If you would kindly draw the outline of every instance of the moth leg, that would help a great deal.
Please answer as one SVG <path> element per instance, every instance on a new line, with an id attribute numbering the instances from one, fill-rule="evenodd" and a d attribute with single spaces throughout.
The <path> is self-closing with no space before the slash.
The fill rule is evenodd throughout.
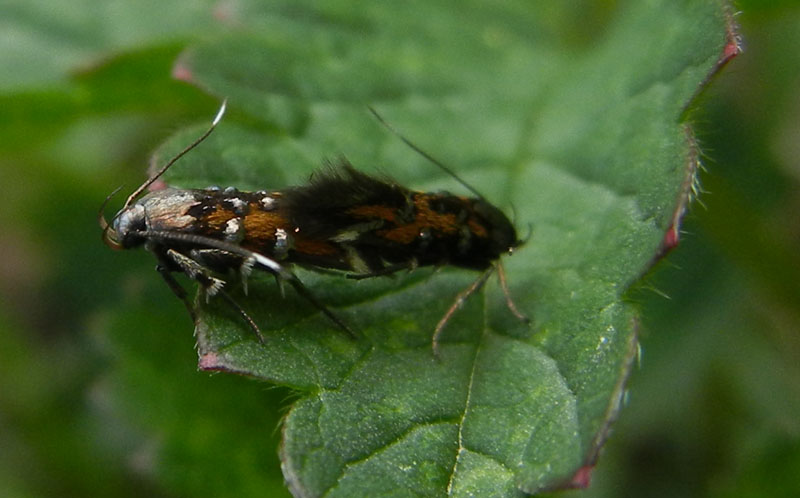
<path id="1" fill-rule="evenodd" d="M 206 294 L 207 302 L 209 297 L 216 295 L 221 290 L 225 283 L 224 280 L 217 278 L 212 275 L 210 270 L 197 261 L 173 249 L 169 249 L 165 252 L 172 262 L 173 262 L 191 279 L 199 283 Z"/>
<path id="2" fill-rule="evenodd" d="M 526 324 L 530 324 L 530 319 L 518 310 L 511 296 L 508 286 L 504 269 L 501 263 L 499 261 L 497 264 L 498 278 L 506 300 L 507 307 L 515 317 Z"/>
<path id="3" fill-rule="evenodd" d="M 220 268 L 225 268 L 232 267 L 239 264 L 239 275 L 244 294 L 248 296 L 248 279 L 256 262 L 255 258 L 251 257 L 246 257 L 223 250 L 219 249 L 194 249 L 190 251 L 191 259 L 211 267 Z"/>
<path id="4" fill-rule="evenodd" d="M 253 319 L 249 315 L 228 293 L 223 290 L 220 290 L 219 293 L 240 315 L 248 324 L 255 334 L 261 344 L 265 344 L 265 339 L 259 328 Z"/>
<path id="5" fill-rule="evenodd" d="M 180 267 L 183 272 L 190 278 L 198 282 L 207 299 L 218 294 L 222 296 L 243 318 L 248 324 L 253 331 L 260 343 L 265 343 L 263 335 L 254 321 L 238 303 L 226 292 L 221 290 L 226 282 L 211 275 L 210 270 L 197 261 L 172 249 L 167 249 L 167 256 Z"/>
<path id="6" fill-rule="evenodd" d="M 167 267 L 160 263 L 156 267 L 156 269 L 172 291 L 184 304 L 192 320 L 196 325 L 197 318 L 192 305 L 188 298 L 187 292 L 173 276 Z"/>
<path id="7" fill-rule="evenodd" d="M 276 284 L 278 287 L 281 298 L 285 298 L 286 297 L 285 292 L 284 279 L 280 276 L 276 274 L 274 276 Z"/>
<path id="8" fill-rule="evenodd" d="M 315 307 L 354 339 L 358 339 L 358 337 L 353 330 L 349 327 L 335 314 L 328 309 L 324 304 L 317 300 L 314 296 L 302 283 L 297 277 L 293 275 L 292 278 L 285 279 L 290 283 L 297 293 L 311 303 Z"/>
<path id="9" fill-rule="evenodd" d="M 390 275 L 402 270 L 406 270 L 411 271 L 417 268 L 419 263 L 413 258 L 410 262 L 404 263 L 399 263 L 386 266 L 373 272 L 356 274 L 350 273 L 346 274 L 346 278 L 351 279 L 358 280 L 380 276 Z"/>
<path id="10" fill-rule="evenodd" d="M 239 271 L 242 278 L 245 294 L 247 294 L 247 278 L 259 261 L 255 253 L 236 254 L 222 249 L 209 248 L 193 250 L 192 255 L 209 264 L 215 259 L 219 262 L 235 260 L 242 261 L 239 267 Z M 288 281 L 302 297 L 308 301 L 352 337 L 356 337 L 353 331 L 324 305 L 315 298 L 295 275 L 289 272 L 277 273 L 270 267 L 266 267 L 262 262 L 261 266 L 273 273 L 282 296 L 285 297 L 285 289 L 284 282 Z M 199 273 L 207 278 L 215 278 L 209 274 L 209 270 L 197 261 L 174 251 L 170 250 L 176 254 L 172 258 L 182 258 L 182 262 L 176 261 L 192 279 L 199 280 L 192 275 Z M 239 312 L 251 326 L 258 337 L 263 343 L 263 336 L 251 317 L 237 304 L 233 303 L 233 298 L 227 294 L 222 294 L 219 287 L 214 289 L 212 295 L 220 292 Z M 216 279 L 223 284 L 222 280 Z"/>
<path id="11" fill-rule="evenodd" d="M 301 296 L 307 300 L 336 324 L 354 338 L 358 336 L 324 305 L 315 298 L 295 275 L 275 260 L 258 253 L 227 242 L 204 236 L 163 230 L 141 230 L 130 233 L 138 235 L 152 242 L 159 241 L 170 241 L 203 245 L 207 247 L 221 250 L 244 258 L 253 259 L 257 265 L 268 271 L 281 280 L 289 282 Z"/>
<path id="12" fill-rule="evenodd" d="M 250 257 L 245 259 L 242 263 L 239 268 L 239 273 L 241 282 L 243 287 L 243 291 L 245 295 L 248 295 L 248 279 L 251 273 L 256 262 L 254 258 Z"/>
<path id="13" fill-rule="evenodd" d="M 450 319 L 457 310 L 462 307 L 465 301 L 473 294 L 483 286 L 491 274 L 494 270 L 494 265 L 481 274 L 470 286 L 459 293 L 453 303 L 439 322 L 436 327 L 432 339 L 432 347 L 434 356 L 439 359 L 439 339 L 444 328 Z"/>

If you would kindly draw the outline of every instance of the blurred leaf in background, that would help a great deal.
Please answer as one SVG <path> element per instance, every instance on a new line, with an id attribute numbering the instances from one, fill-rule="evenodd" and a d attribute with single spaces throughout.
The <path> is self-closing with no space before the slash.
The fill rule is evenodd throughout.
<path id="1" fill-rule="evenodd" d="M 0 485 L 8 496 L 175 496 L 208 494 L 213 496 L 286 495 L 277 455 L 279 420 L 292 393 L 230 376 L 197 374 L 188 317 L 151 270 L 152 260 L 146 253 L 113 254 L 100 243 L 94 216 L 102 198 L 124 178 L 128 186 L 140 182 L 150 150 L 177 128 L 211 117 L 218 101 L 169 76 L 181 51 L 227 29 L 233 2 L 69 2 L 5 2 L 0 8 L 0 61 L 6 70 L 0 77 L 0 181 L 4 188 L 0 250 Z M 739 2 L 746 50 L 707 96 L 706 111 L 694 118 L 706 157 L 704 208 L 696 205 L 687 219 L 682 244 L 633 297 L 642 307 L 644 360 L 631 381 L 631 399 L 599 464 L 590 496 L 795 496 L 800 463 L 798 327 L 800 320 L 798 191 L 798 111 L 800 8 L 793 2 Z M 615 11 L 615 2 L 573 2 L 575 16 L 554 21 L 552 30 L 576 50 L 592 41 L 589 19 L 609 19 Z M 453 157 L 455 164 L 465 164 L 471 158 Z"/>
<path id="2" fill-rule="evenodd" d="M 150 151 L 177 127 L 212 113 L 218 102 L 170 76 L 179 51 L 220 22 L 214 21 L 214 2 L 4 2 L 0 7 L 2 77 L 0 83 L 0 181 L 6 194 L 0 216 L 4 229 L 0 246 L 0 349 L 3 359 L 0 371 L 0 480 L 4 496 L 130 496 L 225 495 L 234 481 L 238 492 L 251 485 L 250 495 L 268 488 L 286 494 L 276 456 L 278 410 L 287 393 L 232 378 L 198 376 L 188 318 L 175 310 L 170 292 L 151 279 L 152 261 L 144 254 L 121 259 L 100 244 L 94 214 L 111 186 L 141 182 Z M 239 444 L 235 453 L 218 451 L 231 441 L 250 439 L 251 450 Z M 207 468 L 228 468 L 225 474 L 206 480 Z M 205 401 L 205 409 L 185 411 Z M 126 409 L 145 419 L 126 416 Z"/>
<path id="3" fill-rule="evenodd" d="M 800 362 L 800 190 L 800 97 L 800 56 L 794 48 L 800 43 L 800 5 L 794 1 L 737 1 L 744 51 L 712 87 L 696 120 L 706 171 L 700 176 L 704 193 L 685 220 L 683 242 L 635 296 L 643 306 L 642 366 L 631 377 L 629 402 L 614 430 L 590 491 L 567 496 L 650 497 L 685 496 L 731 497 L 800 497 Z"/>

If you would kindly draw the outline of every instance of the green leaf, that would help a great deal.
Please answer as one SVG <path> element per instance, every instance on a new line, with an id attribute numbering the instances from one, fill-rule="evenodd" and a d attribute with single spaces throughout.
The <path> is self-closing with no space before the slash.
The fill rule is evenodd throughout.
<path id="1" fill-rule="evenodd" d="M 0 66 L 13 69 L 0 73 L 0 92 L 47 86 L 63 86 L 69 73 L 75 71 L 76 67 L 88 67 L 97 63 L 99 58 L 108 56 L 109 51 L 120 51 L 145 45 L 191 39 L 198 33 L 219 29 L 218 17 L 211 16 L 214 0 L 197 0 L 190 2 L 163 2 L 156 0 L 129 2 L 125 0 L 107 0 L 99 3 L 92 0 L 77 0 L 67 3 L 44 1 L 4 0 L 0 25 L 4 35 L 0 41 Z"/>
<path id="2" fill-rule="evenodd" d="M 172 313 L 174 302 L 166 286 L 156 289 L 156 303 L 131 296 L 125 301 L 125 312 L 111 314 L 110 327 L 96 330 L 99 341 L 104 341 L 108 329 L 112 331 L 114 341 L 107 341 L 108 353 L 114 360 L 114 368 L 104 374 L 92 394 L 104 402 L 89 421 L 102 429 L 106 446 L 121 447 L 128 463 L 146 482 L 159 483 L 162 495 L 238 497 L 243 496 L 264 496 L 264 490 L 271 490 L 270 497 L 289 495 L 283 487 L 275 447 L 278 443 L 280 412 L 269 409 L 286 398 L 286 390 L 272 389 L 266 392 L 262 386 L 229 376 L 199 376 L 188 357 L 195 355 L 185 344 L 186 335 L 179 333 L 190 322 L 185 315 Z M 157 350 L 162 358 L 171 358 L 169 362 L 142 361 Z M 140 491 L 137 495 L 152 495 L 153 491 Z M 153 410 L 142 409 L 153 405 Z"/>
<path id="3" fill-rule="evenodd" d="M 583 484 L 622 402 L 625 380 L 637 352 L 635 307 L 625 301 L 626 292 L 672 244 L 693 179 L 697 153 L 686 119 L 686 107 L 719 62 L 730 26 L 718 1 L 655 1 L 629 2 L 599 18 L 608 20 L 587 29 L 595 35 L 584 41 L 567 38 L 573 5 L 534 6 L 524 2 L 495 5 L 445 1 L 407 4 L 329 3 L 317 8 L 275 3 L 263 9 L 244 1 L 240 6 L 241 29 L 191 48 L 181 57 L 178 73 L 212 93 L 229 98 L 232 111 L 213 135 L 171 170 L 166 180 L 177 186 L 233 185 L 245 189 L 278 189 L 303 182 L 324 159 L 345 155 L 363 172 L 384 172 L 416 190 L 461 189 L 456 183 L 377 124 L 365 109 L 368 103 L 420 147 L 453 166 L 462 177 L 514 217 L 523 235 L 531 227 L 531 240 L 504 262 L 514 302 L 534 320 L 528 328 L 511 316 L 498 285 L 492 282 L 454 315 L 443 335 L 440 362 L 431 355 L 431 333 L 455 297 L 478 276 L 466 270 L 425 268 L 390 278 L 357 281 L 297 269 L 306 286 L 363 337 L 355 342 L 289 288 L 285 298 L 269 276 L 251 279 L 249 297 L 236 290 L 232 295 L 260 326 L 268 341 L 261 346 L 238 314 L 222 301 L 200 302 L 197 332 L 201 368 L 241 373 L 303 391 L 285 419 L 281 454 L 284 475 L 296 495 L 368 496 L 378 494 L 514 495 Z M 201 126 L 176 135 L 159 154 L 162 160 L 203 132 Z"/>

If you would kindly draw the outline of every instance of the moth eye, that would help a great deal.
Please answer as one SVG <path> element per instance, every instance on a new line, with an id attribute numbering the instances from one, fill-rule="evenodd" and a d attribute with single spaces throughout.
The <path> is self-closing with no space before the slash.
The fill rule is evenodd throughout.
<path id="1" fill-rule="evenodd" d="M 113 228 L 119 238 L 124 247 L 129 245 L 131 232 L 141 231 L 146 229 L 145 208 L 140 204 L 135 204 L 121 213 L 116 219 L 113 224 Z"/>

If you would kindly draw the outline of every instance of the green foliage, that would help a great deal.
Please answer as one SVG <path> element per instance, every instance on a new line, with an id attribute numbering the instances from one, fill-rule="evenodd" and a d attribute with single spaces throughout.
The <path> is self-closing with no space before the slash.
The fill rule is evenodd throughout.
<path id="1" fill-rule="evenodd" d="M 593 464 L 621 398 L 642 315 L 646 355 L 632 401 L 601 462 L 591 495 L 645 494 L 737 496 L 735 490 L 780 494 L 797 460 L 797 377 L 786 356 L 797 348 L 787 331 L 797 322 L 792 238 L 782 231 L 794 218 L 776 216 L 792 184 L 774 165 L 772 135 L 790 158 L 786 127 L 762 125 L 766 118 L 794 122 L 784 102 L 748 112 L 737 86 L 700 124 L 736 137 L 734 144 L 706 147 L 721 165 L 707 181 L 709 211 L 692 220 L 696 235 L 677 253 L 675 279 L 657 283 L 674 301 L 629 292 L 654 260 L 684 191 L 689 156 L 683 109 L 718 58 L 725 40 L 722 7 L 713 1 L 599 2 L 577 1 L 556 3 L 415 2 L 410 4 L 331 2 L 313 8 L 294 2 L 180 2 L 176 3 L 82 2 L 56 8 L 48 2 L 7 2 L 2 9 L 4 67 L 17 68 L 0 75 L 0 179 L 4 185 L 0 338 L 5 360 L 0 370 L 0 442 L 0 483 L 9 495 L 285 496 L 284 475 L 294 491 L 331 495 L 440 494 L 510 496 L 567 483 L 579 467 Z M 249 297 L 236 296 L 270 338 L 263 348 L 224 302 L 203 303 L 198 336 L 201 365 L 239 372 L 280 385 L 277 389 L 228 375 L 197 375 L 186 313 L 150 269 L 153 260 L 145 253 L 113 254 L 100 244 L 93 212 L 122 176 L 130 187 L 140 181 L 149 149 L 178 126 L 207 121 L 224 95 L 232 108 L 214 135 L 169 172 L 175 185 L 278 188 L 303 182 L 323 160 L 345 155 L 363 172 L 386 174 L 415 189 L 461 191 L 458 185 L 379 126 L 364 108 L 369 102 L 413 141 L 447 163 L 513 217 L 528 243 L 504 261 L 515 301 L 534 320 L 530 329 L 516 322 L 494 280 L 459 311 L 444 332 L 442 361 L 431 358 L 431 330 L 452 301 L 478 275 L 446 267 L 360 282 L 298 270 L 310 289 L 364 336 L 353 342 L 289 289 L 284 299 L 270 277 L 254 278 Z M 756 72 L 791 89 L 785 49 Z M 163 160 L 207 126 L 200 124 L 176 134 L 157 154 Z M 767 30 L 791 48 L 797 30 Z M 764 295 L 774 316 L 764 326 Z M 753 37 L 754 50 L 769 43 Z"/>
<path id="2" fill-rule="evenodd" d="M 510 317 L 498 288 L 491 287 L 483 299 L 472 299 L 447 327 L 439 363 L 431 356 L 430 337 L 435 324 L 470 277 L 469 272 L 447 269 L 388 280 L 348 282 L 338 277 L 301 274 L 309 287 L 365 337 L 355 343 L 296 295 L 284 299 L 269 280 L 236 297 L 267 333 L 267 344 L 259 345 L 240 318 L 219 301 L 204 306 L 197 332 L 202 366 L 250 375 L 307 392 L 293 407 L 284 424 L 282 454 L 284 472 L 296 494 L 367 495 L 401 489 L 427 494 L 532 491 L 566 484 L 581 466 L 592 465 L 620 401 L 625 378 L 636 351 L 635 311 L 622 301 L 626 291 L 654 261 L 693 172 L 691 144 L 681 123 L 686 105 L 717 62 L 725 42 L 724 18 L 715 3 L 679 7 L 667 2 L 659 8 L 628 5 L 608 27 L 599 43 L 578 60 L 527 37 L 529 26 L 541 21 L 535 8 L 508 24 L 501 22 L 511 12 L 473 10 L 455 19 L 440 5 L 424 15 L 407 7 L 364 11 L 342 24 L 331 11 L 316 11 L 289 21 L 276 12 L 247 14 L 251 31 L 195 45 L 181 58 L 180 71 L 190 80 L 229 100 L 236 114 L 166 178 L 174 185 L 201 186 L 226 178 L 239 188 L 278 188 L 304 180 L 326 155 L 345 154 L 360 169 L 380 168 L 422 190 L 447 181 L 442 174 L 369 119 L 364 104 L 372 104 L 421 147 L 462 166 L 464 177 L 534 228 L 531 242 L 506 261 L 514 299 L 535 318 L 529 330 Z M 645 25 L 655 41 L 636 43 Z M 180 133 L 169 149 L 188 142 L 190 134 Z M 687 15 L 702 22 L 681 23 Z"/>

